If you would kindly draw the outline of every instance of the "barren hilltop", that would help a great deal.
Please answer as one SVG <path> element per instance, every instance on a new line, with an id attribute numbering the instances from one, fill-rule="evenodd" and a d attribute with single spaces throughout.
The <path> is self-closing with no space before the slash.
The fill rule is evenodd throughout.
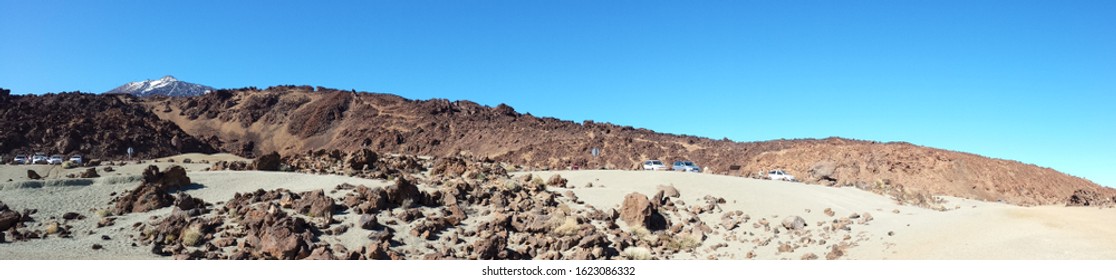
<path id="1" fill-rule="evenodd" d="M 892 196 L 906 203 L 933 207 L 935 194 L 1024 205 L 1062 204 L 1079 190 L 1110 196 L 1114 191 L 1087 180 L 1030 164 L 902 143 L 885 143 L 838 138 L 738 142 L 656 132 L 646 129 L 589 121 L 580 123 L 519 113 L 508 105 L 484 106 L 470 101 L 410 100 L 396 95 L 348 91 L 306 86 L 277 86 L 264 89 L 251 88 L 217 90 L 200 96 L 135 98 L 127 95 L 99 95 L 75 93 L 18 96 L 0 95 L 0 154 L 57 153 L 78 153 L 97 158 L 121 158 L 128 147 L 134 147 L 140 157 L 155 157 L 194 152 L 227 152 L 251 158 L 275 151 L 288 158 L 320 150 L 355 151 L 364 147 L 382 153 L 430 156 L 461 156 L 511 163 L 526 170 L 595 169 L 635 169 L 645 159 L 675 160 L 690 159 L 710 173 L 757 178 L 770 169 L 784 169 L 806 183 L 834 186 L 853 186 Z M 600 152 L 596 158 L 589 152 L 596 147 Z"/>
<path id="2" fill-rule="evenodd" d="M 462 155 L 512 163 L 531 169 L 566 169 L 576 166 L 584 168 L 632 169 L 645 159 L 693 160 L 709 172 L 734 176 L 757 177 L 765 171 L 777 168 L 787 170 L 804 182 L 836 186 L 854 186 L 891 195 L 912 204 L 933 205 L 933 194 L 1025 205 L 1061 204 L 1078 189 L 1112 193 L 1109 189 L 1087 180 L 1030 164 L 902 143 L 884 143 L 837 138 L 740 142 L 661 133 L 650 130 L 590 121 L 578 123 L 520 113 L 503 103 L 493 108 L 468 101 L 412 100 L 389 94 L 363 93 L 305 86 L 277 86 L 261 90 L 254 88 L 220 90 L 199 97 L 150 99 L 145 102 L 160 118 L 171 121 L 190 134 L 221 150 L 248 157 L 275 151 L 287 157 L 320 149 L 350 151 L 365 147 L 381 152 L 433 156 Z M 590 155 L 593 148 L 600 148 L 599 158 Z"/>

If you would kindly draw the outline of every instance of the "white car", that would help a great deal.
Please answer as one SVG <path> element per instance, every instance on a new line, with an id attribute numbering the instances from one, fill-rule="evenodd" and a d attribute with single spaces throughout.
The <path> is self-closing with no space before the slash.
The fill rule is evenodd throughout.
<path id="1" fill-rule="evenodd" d="M 64 160 L 63 156 L 59 155 L 53 155 L 48 159 L 47 160 L 47 164 L 52 165 L 58 165 L 62 164 Z"/>
<path id="2" fill-rule="evenodd" d="M 37 153 L 32 157 L 31 164 L 43 164 L 47 163 L 48 158 L 45 154 L 39 153 Z"/>
<path id="3" fill-rule="evenodd" d="M 13 160 L 13 162 L 11 163 L 18 165 L 27 164 L 28 161 L 26 156 L 21 155 L 17 155 Z"/>
<path id="4" fill-rule="evenodd" d="M 769 179 L 773 180 L 794 181 L 796 180 L 795 177 L 781 170 L 771 170 L 767 175 Z"/>
<path id="5" fill-rule="evenodd" d="M 654 171 L 662 170 L 666 170 L 667 168 L 663 162 L 659 160 L 648 160 L 643 162 L 642 166 L 644 171 L 645 170 L 656 170 Z"/>
<path id="6" fill-rule="evenodd" d="M 672 166 L 672 170 L 678 171 L 695 172 L 701 172 L 700 167 L 695 164 L 691 161 L 675 161 Z"/>
<path id="7" fill-rule="evenodd" d="M 79 165 L 82 165 L 83 163 L 83 157 L 80 155 L 73 155 L 69 160 L 69 161 Z"/>

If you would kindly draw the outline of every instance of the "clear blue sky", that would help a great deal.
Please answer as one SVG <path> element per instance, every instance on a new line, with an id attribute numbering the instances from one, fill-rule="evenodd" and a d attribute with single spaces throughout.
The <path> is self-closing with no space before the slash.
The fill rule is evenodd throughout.
<path id="1" fill-rule="evenodd" d="M 578 121 L 589 119 L 676 133 L 745 141 L 836 136 L 881 141 L 900 141 L 1015 160 L 1052 168 L 1116 187 L 1116 1 L 706 1 L 678 4 L 691 1 L 393 1 L 289 1 L 0 1 L 0 86 L 21 94 L 76 90 L 102 92 L 132 80 L 155 79 L 170 73 L 183 80 L 221 87 L 300 84 L 393 93 L 412 99 L 442 98 L 471 100 L 488 105 L 506 103 L 523 112 Z"/>

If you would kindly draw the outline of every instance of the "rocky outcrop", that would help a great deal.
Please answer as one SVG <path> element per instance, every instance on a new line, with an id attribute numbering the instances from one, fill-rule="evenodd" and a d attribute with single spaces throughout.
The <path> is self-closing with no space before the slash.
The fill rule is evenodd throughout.
<path id="1" fill-rule="evenodd" d="M 1098 191 L 1087 189 L 1079 189 L 1074 191 L 1072 195 L 1067 199 L 1066 206 L 1105 206 L 1116 205 L 1116 196 L 1112 196 L 1111 194 L 1106 195 Z"/>
<path id="2" fill-rule="evenodd" d="M 282 162 L 279 153 L 273 152 L 264 155 L 256 159 L 252 164 L 251 169 L 255 170 L 266 171 L 279 171 Z"/>
<path id="3" fill-rule="evenodd" d="M 0 155 L 17 153 L 45 152 L 49 154 L 82 154 L 88 158 L 126 158 L 128 148 L 133 148 L 135 156 L 147 158 L 194 152 L 213 153 L 215 149 L 183 131 L 174 123 L 161 119 L 132 97 L 119 95 L 103 95 L 73 92 L 68 93 L 33 95 L 18 95 L 0 99 L 0 127 L 5 128 L 0 134 Z M 30 114 L 26 112 L 51 112 L 47 114 Z"/>
<path id="4" fill-rule="evenodd" d="M 177 190 L 190 184 L 190 180 L 186 175 L 185 169 L 179 166 L 172 166 L 164 172 L 159 170 L 157 166 L 151 165 L 143 173 L 143 181 L 139 187 L 116 198 L 113 213 L 119 215 L 136 212 L 146 212 L 152 210 L 170 206 L 174 203 L 175 199 L 169 192 Z"/>

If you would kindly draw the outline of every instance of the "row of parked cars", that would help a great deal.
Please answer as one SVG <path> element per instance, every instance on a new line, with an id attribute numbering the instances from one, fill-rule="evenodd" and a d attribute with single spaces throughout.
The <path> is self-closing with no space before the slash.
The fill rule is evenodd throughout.
<path id="1" fill-rule="evenodd" d="M 681 160 L 677 161 L 674 161 L 669 170 L 691 172 L 701 172 L 701 168 L 691 161 L 685 160 Z M 792 175 L 782 170 L 777 169 L 769 171 L 766 175 L 768 179 L 773 180 L 792 181 L 796 181 L 796 178 Z M 645 170 L 668 170 L 665 164 L 659 160 L 647 160 L 642 163 L 642 168 Z"/>
<path id="2" fill-rule="evenodd" d="M 60 165 L 65 161 L 69 161 L 80 165 L 85 161 L 82 155 L 71 155 L 68 160 L 62 155 L 53 155 L 48 157 L 45 153 L 37 153 L 33 155 L 18 155 L 13 158 L 12 163 L 17 165 L 26 164 L 37 164 Z"/>
<path id="3" fill-rule="evenodd" d="M 685 160 L 680 160 L 674 162 L 670 169 L 676 171 L 697 172 L 701 172 L 701 168 L 695 164 L 691 161 Z M 664 163 L 659 160 L 648 160 L 643 162 L 642 166 L 644 170 L 668 170 Z"/>

